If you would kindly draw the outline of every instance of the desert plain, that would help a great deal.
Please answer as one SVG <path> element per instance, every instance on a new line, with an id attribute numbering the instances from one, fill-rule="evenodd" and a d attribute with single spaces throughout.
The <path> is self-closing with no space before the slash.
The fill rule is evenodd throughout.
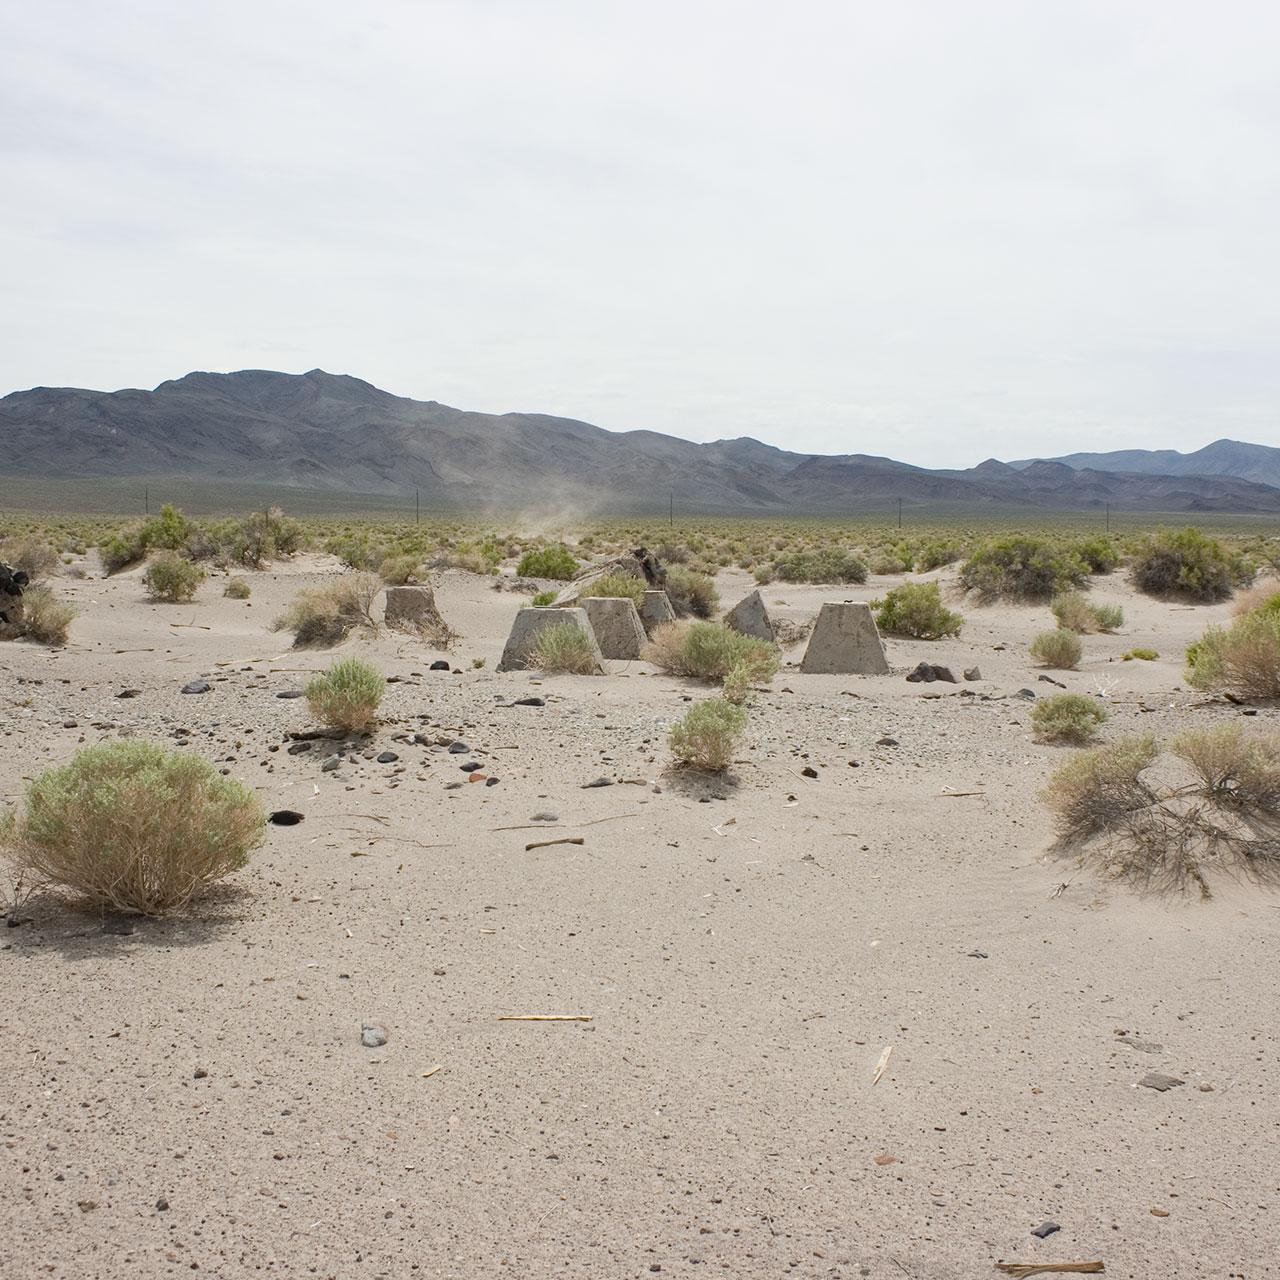
<path id="1" fill-rule="evenodd" d="M 671 770 L 666 731 L 706 689 L 633 660 L 592 678 L 494 670 L 521 596 L 459 569 L 434 575 L 436 603 L 459 638 L 447 654 L 399 631 L 360 631 L 334 649 L 296 649 L 270 624 L 300 589 L 344 572 L 336 558 L 308 552 L 251 574 L 251 599 L 225 599 L 214 576 L 188 605 L 151 603 L 135 570 L 56 580 L 79 611 L 68 646 L 0 645 L 0 796 L 16 802 L 26 781 L 83 745 L 130 735 L 205 754 L 300 823 L 273 827 L 247 867 L 189 910 L 163 920 L 87 913 L 51 894 L 35 895 L 0 928 L 0 1277 L 135 1277 L 780 1276 L 944 1280 L 994 1275 L 997 1260 L 1044 1264 L 1098 1260 L 1114 1278 L 1280 1276 L 1280 1064 L 1277 1059 L 1280 897 L 1266 886 L 1219 877 L 1210 896 L 1142 892 L 1058 852 L 1040 790 L 1070 749 L 1033 740 L 1028 710 L 1055 685 L 1106 699 L 1104 738 L 1236 721 L 1243 708 L 1186 686 L 1182 652 L 1231 605 L 1180 606 L 1136 594 L 1121 572 L 1095 580 L 1090 599 L 1124 606 L 1119 634 L 1086 636 L 1079 670 L 1046 672 L 1028 659 L 1028 641 L 1052 622 L 1043 606 L 969 606 L 957 640 L 885 639 L 890 675 L 801 675 L 801 641 L 752 705 L 744 744 L 724 777 Z M 345 652 L 369 658 L 391 680 L 374 733 L 289 751 L 311 722 L 301 684 Z M 861 586 L 765 585 L 773 617 L 804 624 L 826 600 L 872 600 L 903 577 L 874 577 Z M 981 671 L 974 681 L 909 684 L 903 676 L 921 660 Z M 756 588 L 746 572 L 717 575 L 725 606 Z M 386 1028 L 380 1048 L 361 1043 L 365 1023 Z M 1136 645 L 1158 650 L 1155 662 L 1121 660 Z M 1271 728 L 1278 712 L 1262 706 L 1251 723 Z M 912 580 L 955 580 L 949 567 Z"/>

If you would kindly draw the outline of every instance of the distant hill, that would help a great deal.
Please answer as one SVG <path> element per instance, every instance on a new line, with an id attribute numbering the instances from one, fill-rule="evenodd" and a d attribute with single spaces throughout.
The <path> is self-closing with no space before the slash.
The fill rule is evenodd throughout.
<path id="1" fill-rule="evenodd" d="M 1272 486 L 1280 486 L 1280 448 L 1224 439 L 1220 439 L 1200 449 L 1186 454 L 1171 450 L 1128 450 L 1099 453 L 1078 453 L 1052 459 L 1073 468 L 1148 475 L 1185 476 L 1230 476 Z M 1031 465 L 1029 460 L 1011 464 L 1018 469 Z"/>
<path id="2" fill-rule="evenodd" d="M 417 487 L 425 503 L 476 508 L 568 503 L 589 510 L 662 510 L 672 494 L 683 509 L 725 513 L 848 512 L 852 507 L 903 502 L 1026 509 L 1162 511 L 1280 512 L 1280 450 L 1221 442 L 1184 460 L 1214 453 L 1219 468 L 1211 474 L 1087 463 L 1088 456 L 1008 465 L 992 459 L 967 470 L 931 470 L 865 454 L 826 456 L 793 453 L 747 438 L 700 444 L 649 431 L 613 432 L 576 420 L 529 413 L 485 414 L 395 396 L 357 378 L 315 370 L 299 375 L 250 370 L 226 374 L 196 372 L 147 390 L 98 391 L 41 387 L 0 398 L 0 448 L 8 477 L 177 479 L 199 483 L 242 483 L 338 493 L 411 494 Z M 1272 483 L 1235 474 L 1218 446 L 1249 452 L 1248 465 L 1259 468 L 1262 455 L 1273 455 Z"/>

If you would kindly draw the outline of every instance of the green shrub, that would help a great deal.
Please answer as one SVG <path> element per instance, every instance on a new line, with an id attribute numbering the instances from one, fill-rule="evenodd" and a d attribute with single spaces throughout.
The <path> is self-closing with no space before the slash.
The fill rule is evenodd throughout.
<path id="1" fill-rule="evenodd" d="M 312 677 L 305 687 L 305 695 L 313 715 L 327 726 L 348 731 L 361 731 L 373 723 L 386 687 L 386 680 L 374 666 L 357 658 L 343 658 L 334 662 L 327 672 Z"/>
<path id="2" fill-rule="evenodd" d="M 734 672 L 736 684 L 769 681 L 780 666 L 780 654 L 776 645 L 762 639 L 744 635 L 719 623 L 701 622 L 669 623 L 656 629 L 642 656 L 668 674 L 713 681 L 723 681 Z"/>
<path id="3" fill-rule="evenodd" d="M 1095 735 L 1097 728 L 1108 719 L 1108 713 L 1101 700 L 1083 694 L 1064 693 L 1038 700 L 1031 711 L 1031 719 L 1035 735 L 1040 741 L 1082 743 L 1090 741 Z"/>
<path id="4" fill-rule="evenodd" d="M 1144 647 L 1135 647 L 1122 655 L 1122 660 L 1127 661 L 1136 659 L 1144 661 L 1153 661 L 1158 659 L 1160 655 L 1156 650 Z"/>
<path id="5" fill-rule="evenodd" d="M 579 570 L 579 564 L 567 546 L 562 543 L 527 551 L 518 562 L 517 570 L 518 576 L 565 581 L 572 579 Z"/>
<path id="6" fill-rule="evenodd" d="M 599 673 L 599 663 L 591 636 L 581 627 L 570 621 L 547 627 L 538 633 L 529 657 L 535 667 L 548 674 L 577 674 L 590 675 Z"/>
<path id="7" fill-rule="evenodd" d="M 141 526 L 123 530 L 110 536 L 100 544 L 99 551 L 105 573 L 111 575 L 119 572 L 141 561 L 146 555 L 147 547 L 142 535 Z"/>
<path id="8" fill-rule="evenodd" d="M 1111 604 L 1100 604 L 1092 607 L 1098 632 L 1111 633 L 1117 631 L 1124 623 L 1124 614 L 1122 606 Z"/>
<path id="9" fill-rule="evenodd" d="M 1074 632 L 1062 628 L 1055 631 L 1042 633 L 1034 638 L 1030 647 L 1030 654 L 1033 659 L 1043 666 L 1060 669 L 1072 669 L 1076 667 L 1082 655 L 1082 648 L 1080 640 Z"/>
<path id="10" fill-rule="evenodd" d="M 1120 560 L 1119 551 L 1109 537 L 1095 537 L 1082 540 L 1074 544 L 1073 549 L 1075 553 L 1086 565 L 1091 574 L 1109 574 L 1116 568 Z"/>
<path id="11" fill-rule="evenodd" d="M 960 582 L 966 590 L 973 591 L 983 600 L 1043 601 L 1083 583 L 1087 576 L 1087 566 L 1074 552 L 1055 546 L 1044 540 L 1026 537 L 1013 537 L 990 542 L 978 548 L 960 570 Z"/>
<path id="12" fill-rule="evenodd" d="M 382 560 L 379 570 L 380 580 L 389 585 L 405 585 L 415 577 L 418 567 L 418 557 L 411 554 L 388 556 Z"/>
<path id="13" fill-rule="evenodd" d="M 1280 613 L 1262 610 L 1244 615 L 1227 627 L 1210 627 L 1201 639 L 1188 648 L 1186 680 L 1198 689 L 1230 691 L 1240 697 L 1268 699 L 1280 698 Z"/>
<path id="14" fill-rule="evenodd" d="M 788 582 L 809 583 L 865 583 L 869 572 L 866 563 L 851 552 L 835 548 L 821 548 L 816 550 L 799 551 L 777 558 L 774 563 L 774 574 L 777 579 Z"/>
<path id="15" fill-rule="evenodd" d="M 921 573 L 952 564 L 961 558 L 962 552 L 957 548 L 944 542 L 928 542 L 921 547 L 916 556 L 915 563 L 916 571 Z"/>
<path id="16" fill-rule="evenodd" d="M 1123 610 L 1120 606 L 1110 604 L 1094 605 L 1080 593 L 1072 591 L 1055 597 L 1050 606 L 1060 628 L 1083 634 L 1098 632 L 1114 632 L 1123 622 Z"/>
<path id="17" fill-rule="evenodd" d="M 251 594 L 251 587 L 247 580 L 241 577 L 232 577 L 227 582 L 223 593 L 225 597 L 240 600 L 248 599 Z"/>
<path id="18" fill-rule="evenodd" d="M 344 576 L 329 584 L 300 591 L 288 608 L 273 624 L 275 630 L 291 630 L 295 632 L 295 646 L 326 646 L 341 642 L 356 626 L 376 627 L 372 612 L 373 603 L 380 589 L 379 579 L 373 574 L 358 573 Z"/>
<path id="19" fill-rule="evenodd" d="M 1191 527 L 1176 531 L 1164 530 L 1145 539 L 1133 559 L 1132 578 L 1138 590 L 1155 597 L 1180 599 L 1195 603 L 1217 602 L 1229 598 L 1235 586 L 1248 584 L 1254 573 L 1244 558 L 1227 552 L 1218 541 Z"/>
<path id="20" fill-rule="evenodd" d="M 547 590 L 535 594 L 532 599 L 531 603 L 533 607 L 545 607 L 553 604 L 557 596 L 557 592 L 551 590 Z"/>
<path id="21" fill-rule="evenodd" d="M 148 593 L 153 599 L 174 603 L 190 600 L 205 577 L 204 571 L 190 561 L 171 551 L 159 553 L 149 564 L 143 576 L 143 581 Z"/>
<path id="22" fill-rule="evenodd" d="M 697 572 L 682 565 L 676 565 L 668 568 L 665 588 L 674 611 L 678 617 L 691 616 L 708 620 L 719 606 L 719 597 L 713 579 L 708 575 Z"/>
<path id="23" fill-rule="evenodd" d="M 45 883 L 72 891 L 96 906 L 158 915 L 183 905 L 215 881 L 244 866 L 252 849 L 261 842 L 266 817 L 249 787 L 219 774 L 216 765 L 190 752 L 167 752 L 152 743 L 127 739 L 81 749 L 67 765 L 46 770 L 27 787 L 23 809 L 0 826 L 0 846 L 16 869 Z"/>
<path id="24" fill-rule="evenodd" d="M 734 751 L 746 726 L 747 714 L 744 709 L 719 697 L 694 703 L 682 719 L 670 730 L 669 743 L 676 761 L 683 766 L 708 772 L 724 771 L 732 761 Z"/>
<path id="25" fill-rule="evenodd" d="M 256 569 L 273 558 L 292 556 L 305 545 L 305 536 L 302 526 L 296 521 L 284 515 L 279 507 L 271 507 L 268 511 L 255 512 L 238 523 L 234 523 L 224 544 L 227 553 L 234 561 Z"/>
<path id="26" fill-rule="evenodd" d="M 147 550 L 160 550 L 179 551 L 184 547 L 193 530 L 193 524 L 183 513 L 170 504 L 165 504 L 158 516 L 149 519 L 141 526 L 140 539 Z"/>
<path id="27" fill-rule="evenodd" d="M 76 614 L 76 609 L 71 604 L 56 597 L 48 585 L 38 584 L 26 588 L 21 598 L 23 609 L 22 623 L 24 634 L 40 643 L 53 646 L 65 645 L 68 639 L 70 625 Z"/>
<path id="28" fill-rule="evenodd" d="M 963 625 L 961 615 L 946 608 L 942 601 L 939 585 L 935 582 L 923 583 L 906 583 L 890 590 L 883 599 L 871 603 L 880 630 L 890 634 L 905 635 L 931 640 L 958 635 Z"/>
<path id="29" fill-rule="evenodd" d="M 584 588 L 581 593 L 581 597 L 598 598 L 622 598 L 631 600 L 638 610 L 643 603 L 646 587 L 645 579 L 626 573 L 614 573 L 604 575 Z"/>

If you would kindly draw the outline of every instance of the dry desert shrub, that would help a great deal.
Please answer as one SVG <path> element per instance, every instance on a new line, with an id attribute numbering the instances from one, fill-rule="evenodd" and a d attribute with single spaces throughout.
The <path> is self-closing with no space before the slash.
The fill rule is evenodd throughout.
<path id="1" fill-rule="evenodd" d="M 580 597 L 600 598 L 623 598 L 631 600 L 638 610 L 643 605 L 646 586 L 645 579 L 626 573 L 609 573 L 602 576 L 585 587 L 580 593 Z"/>
<path id="2" fill-rule="evenodd" d="M 157 555 L 148 566 L 143 576 L 143 581 L 148 594 L 153 599 L 169 603 L 185 602 L 193 598 L 197 588 L 205 577 L 204 571 L 192 562 L 171 551 L 165 551 Z"/>
<path id="3" fill-rule="evenodd" d="M 326 672 L 312 677 L 305 687 L 305 695 L 312 714 L 325 725 L 347 731 L 363 731 L 373 723 L 386 687 L 386 680 L 375 667 L 356 657 L 336 660 Z"/>
<path id="4" fill-rule="evenodd" d="M 1195 687 L 1207 690 L 1222 690 L 1247 699 L 1280 699 L 1280 610 L 1273 611 L 1265 606 L 1238 619 L 1227 628 L 1209 627 L 1201 639 L 1188 648 L 1186 680 Z"/>
<path id="5" fill-rule="evenodd" d="M 1196 603 L 1208 603 L 1228 599 L 1236 586 L 1250 584 L 1254 571 L 1243 556 L 1229 552 L 1218 539 L 1208 537 L 1195 527 L 1180 530 L 1163 530 L 1145 539 L 1135 555 L 1132 565 L 1132 579 L 1138 590 L 1158 598 L 1180 599 Z"/>
<path id="6" fill-rule="evenodd" d="M 48 586 L 39 584 L 25 589 L 21 598 L 23 609 L 22 625 L 26 635 L 40 643 L 53 646 L 64 645 L 68 640 L 70 624 L 76 615 L 76 610 L 71 604 L 58 598 Z"/>
<path id="7" fill-rule="evenodd" d="M 1100 699 L 1077 693 L 1064 693 L 1038 700 L 1030 713 L 1035 736 L 1039 741 L 1048 742 L 1087 743 L 1095 737 L 1098 727 L 1108 719 L 1107 709 Z"/>
<path id="8" fill-rule="evenodd" d="M 381 585 L 377 575 L 361 572 L 343 576 L 331 583 L 301 591 L 287 609 L 274 623 L 275 630 L 291 630 L 295 632 L 295 646 L 327 646 L 340 642 L 357 626 L 375 627 L 371 609 Z"/>
<path id="9" fill-rule="evenodd" d="M 1197 793 L 1219 805 L 1241 810 L 1263 819 L 1280 817 L 1280 737 L 1273 735 L 1247 735 L 1239 725 L 1227 724 L 1208 729 L 1186 731 L 1172 740 L 1170 750 L 1188 764 L 1197 775 Z"/>
<path id="10" fill-rule="evenodd" d="M 1061 628 L 1055 631 L 1042 633 L 1035 637 L 1030 647 L 1030 657 L 1041 665 L 1056 669 L 1074 669 L 1078 664 L 1082 655 L 1082 644 L 1075 632 Z"/>
<path id="11" fill-rule="evenodd" d="M 1149 805 L 1154 795 L 1139 775 L 1157 759 L 1158 751 L 1154 735 L 1126 736 L 1113 743 L 1077 754 L 1052 775 L 1044 798 L 1055 815 L 1059 838 L 1066 842 L 1082 840 L 1113 827 L 1132 813 Z"/>
<path id="12" fill-rule="evenodd" d="M 242 577 L 232 577 L 226 584 L 223 593 L 225 597 L 240 600 L 248 599 L 251 594 L 251 588 L 249 582 Z"/>
<path id="13" fill-rule="evenodd" d="M 383 559 L 379 567 L 379 575 L 384 583 L 391 585 L 405 585 L 419 577 L 420 564 L 417 556 L 410 554 L 388 556 Z"/>
<path id="14" fill-rule="evenodd" d="M 779 668 L 780 655 L 776 645 L 762 639 L 746 636 L 720 624 L 707 622 L 679 622 L 665 624 L 656 629 L 642 656 L 668 674 L 710 681 L 723 681 L 737 670 L 748 683 L 770 680 Z"/>
<path id="15" fill-rule="evenodd" d="M 666 581 L 664 586 L 674 610 L 678 617 L 691 616 L 702 619 L 709 619 L 719 606 L 719 597 L 712 577 L 680 565 L 675 565 L 668 568 Z"/>
<path id="16" fill-rule="evenodd" d="M 10 568 L 26 572 L 32 583 L 49 576 L 58 568 L 60 560 L 57 550 L 46 542 L 33 536 L 9 537 L 0 543 L 0 563 L 7 564 Z"/>
<path id="17" fill-rule="evenodd" d="M 933 640 L 958 635 L 963 625 L 963 617 L 945 606 L 942 600 L 938 582 L 923 583 L 906 583 L 887 592 L 884 598 L 871 603 L 881 632 Z"/>
<path id="18" fill-rule="evenodd" d="M 712 698 L 693 704 L 683 718 L 672 727 L 669 737 L 670 748 L 679 765 L 708 772 L 720 772 L 727 768 L 746 725 L 748 713 L 742 708 L 720 698 Z"/>
<path id="19" fill-rule="evenodd" d="M 0 846 L 17 873 L 44 884 L 66 889 L 96 906 L 159 915 L 185 904 L 215 881 L 244 866 L 251 851 L 260 843 L 266 818 L 259 802 L 247 786 L 219 774 L 212 762 L 190 753 L 172 753 L 145 741 L 120 741 L 83 748 L 67 765 L 47 770 L 28 785 L 21 812 L 9 815 L 0 828 Z"/>
<path id="20" fill-rule="evenodd" d="M 589 675 L 598 673 L 598 661 L 591 637 L 582 627 L 570 622 L 555 624 L 539 632 L 529 655 L 530 660 L 543 672 L 549 674 L 574 674 Z"/>
<path id="21" fill-rule="evenodd" d="M 1257 611 L 1268 612 L 1280 611 L 1280 584 L 1273 580 L 1254 586 L 1237 594 L 1233 601 L 1232 608 L 1233 617 L 1241 617 Z"/>

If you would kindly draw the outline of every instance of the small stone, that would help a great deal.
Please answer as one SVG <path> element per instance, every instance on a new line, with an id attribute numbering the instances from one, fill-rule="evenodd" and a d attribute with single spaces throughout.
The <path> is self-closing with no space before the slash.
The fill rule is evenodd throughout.
<path id="1" fill-rule="evenodd" d="M 1016 692 L 1013 696 L 1024 700 L 1031 701 L 1036 699 L 1036 695 L 1033 690 L 1026 688 L 1022 688 Z"/>
<path id="2" fill-rule="evenodd" d="M 900 743 L 894 738 L 887 735 L 877 739 L 876 745 L 890 747 L 896 747 Z"/>
<path id="3" fill-rule="evenodd" d="M 337 770 L 342 762 L 342 756 L 334 754 L 325 759 L 321 767 L 322 771 L 329 772 Z"/>
<path id="4" fill-rule="evenodd" d="M 1065 684 L 1045 674 L 1040 674 L 1037 681 L 1051 684 L 1056 687 L 1064 689 L 1068 687 Z"/>
<path id="5" fill-rule="evenodd" d="M 542 811 L 531 816 L 530 822 L 546 822 L 551 823 L 559 821 L 558 815 L 548 811 Z"/>
<path id="6" fill-rule="evenodd" d="M 202 694 L 211 691 L 211 684 L 205 680 L 199 679 L 188 682 L 181 687 L 181 693 L 186 694 Z"/>
<path id="7" fill-rule="evenodd" d="M 170 1208 L 169 1201 L 164 1196 L 157 1199 L 155 1206 L 156 1210 L 162 1212 L 166 1211 Z"/>
<path id="8" fill-rule="evenodd" d="M 468 744 L 459 740 L 455 740 L 448 745 L 448 752 L 452 754 L 462 754 L 469 753 L 471 749 Z"/>
<path id="9" fill-rule="evenodd" d="M 290 826 L 300 824 L 304 819 L 304 815 L 298 811 L 283 809 L 272 812 L 268 817 L 268 823 L 279 826 Z"/>
<path id="10" fill-rule="evenodd" d="M 293 742 L 287 749 L 288 754 L 293 755 L 299 755 L 311 751 L 313 746 L 312 742 L 308 741 Z"/>
<path id="11" fill-rule="evenodd" d="M 375 1048 L 385 1046 L 388 1040 L 388 1032 L 385 1025 L 362 1023 L 361 1044 L 368 1048 Z"/>
<path id="12" fill-rule="evenodd" d="M 980 950 L 974 950 L 966 954 L 971 958 L 985 959 L 989 958 L 988 953 Z"/>
<path id="13" fill-rule="evenodd" d="M 376 762 L 385 764 L 395 762 L 399 760 L 398 754 L 392 751 L 388 750 L 378 754 L 376 758 Z"/>
<path id="14" fill-rule="evenodd" d="M 67 729 L 71 729 L 78 728 L 78 721 L 71 719 L 63 722 L 62 728 Z"/>
<path id="15" fill-rule="evenodd" d="M 208 1071 L 202 1067 L 197 1067 L 193 1074 L 193 1078 L 198 1080 L 208 1078 Z"/>
<path id="16" fill-rule="evenodd" d="M 305 696 L 305 691 L 298 689 L 290 689 L 276 692 L 275 697 L 279 699 L 297 699 Z"/>
<path id="17" fill-rule="evenodd" d="M 964 670 L 964 677 L 966 681 L 976 682 L 982 679 L 980 669 L 976 666 Z"/>
<path id="18" fill-rule="evenodd" d="M 487 777 L 484 784 L 488 787 L 497 786 L 500 780 L 495 777 Z"/>
<path id="19" fill-rule="evenodd" d="M 614 784 L 613 780 L 606 777 L 601 776 L 583 785 L 581 789 L 592 789 L 612 786 Z"/>
<path id="20" fill-rule="evenodd" d="M 470 761 L 460 766 L 462 771 L 469 774 L 479 772 L 483 768 L 478 762 Z"/>
<path id="21" fill-rule="evenodd" d="M 445 671 L 450 671 L 450 663 L 445 660 L 435 660 L 430 665 L 429 670 L 434 671 L 442 670 Z"/>
<path id="22" fill-rule="evenodd" d="M 801 775 L 810 779 L 817 779 L 819 776 L 818 771 L 811 766 L 805 766 L 801 771 Z"/>
<path id="23" fill-rule="evenodd" d="M 1038 1227 L 1032 1230 L 1031 1234 L 1039 1238 L 1043 1239 L 1061 1230 L 1060 1225 L 1051 1220 L 1047 1220 Z"/>
<path id="24" fill-rule="evenodd" d="M 1207 1083 L 1201 1083 L 1198 1087 L 1199 1091 L 1204 1092 L 1213 1092 L 1215 1087 L 1206 1082 Z"/>
<path id="25" fill-rule="evenodd" d="M 522 706 L 541 707 L 546 705 L 545 700 L 539 697 L 528 697 L 515 700 L 511 705 L 516 706 Z"/>
<path id="26" fill-rule="evenodd" d="M 1185 1084 L 1184 1080 L 1161 1073 L 1153 1072 L 1144 1077 L 1138 1082 L 1140 1086 L 1163 1092 L 1175 1087 Z"/>
<path id="27" fill-rule="evenodd" d="M 138 689 L 125 689 L 118 692 L 115 696 L 119 699 L 129 699 L 134 698 L 140 695 L 142 691 Z"/>

